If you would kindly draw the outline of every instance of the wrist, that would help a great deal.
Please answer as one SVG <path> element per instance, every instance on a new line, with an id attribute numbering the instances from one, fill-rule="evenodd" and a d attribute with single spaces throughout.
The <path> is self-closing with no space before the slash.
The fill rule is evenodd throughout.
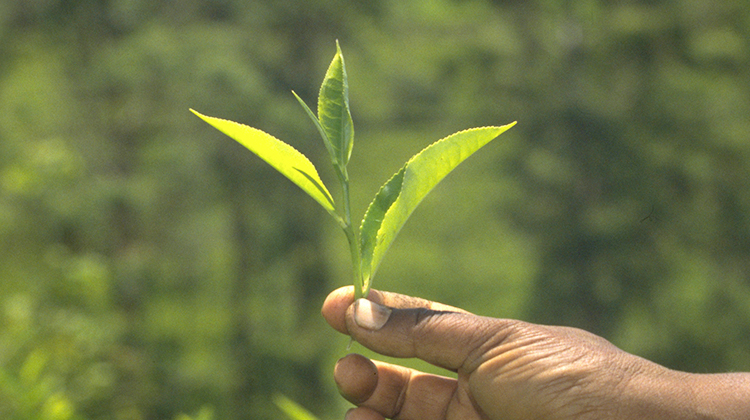
<path id="1" fill-rule="evenodd" d="M 628 380 L 624 381 L 621 391 L 622 404 L 619 410 L 621 419 L 662 419 L 666 418 L 684 420 L 712 419 L 721 420 L 747 420 L 750 416 L 750 374 L 724 374 L 714 375 L 686 373 L 672 370 L 644 360 L 642 366 L 633 373 Z"/>
<path id="2" fill-rule="evenodd" d="M 700 419 L 695 414 L 694 402 L 692 396 L 691 387 L 687 384 L 688 374 L 668 369 L 650 362 L 643 362 L 646 366 L 632 376 L 627 387 L 622 394 L 625 409 L 623 419 L 676 419 L 685 420 Z"/>
<path id="3" fill-rule="evenodd" d="M 697 374 L 689 375 L 686 384 L 692 394 L 693 406 L 698 419 L 745 420 L 750 418 L 750 373 L 732 373 L 730 374 Z"/>

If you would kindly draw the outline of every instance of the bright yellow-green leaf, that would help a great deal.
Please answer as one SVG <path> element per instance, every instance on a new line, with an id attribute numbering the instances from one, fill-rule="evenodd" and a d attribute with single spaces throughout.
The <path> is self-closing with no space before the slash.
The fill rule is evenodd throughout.
<path id="1" fill-rule="evenodd" d="M 421 201 L 439 182 L 459 164 L 480 148 L 513 126 L 516 122 L 498 127 L 486 127 L 470 129 L 453 134 L 432 144 L 414 156 L 388 181 L 382 187 L 368 208 L 360 228 L 361 263 L 363 279 L 362 295 L 366 295 L 374 275 L 385 253 L 406 221 Z"/>
<path id="2" fill-rule="evenodd" d="M 335 208 L 333 198 L 322 182 L 314 165 L 301 153 L 286 143 L 260 130 L 241 124 L 227 120 L 206 116 L 191 109 L 193 113 L 217 129 L 240 143 L 292 181 L 319 203 L 330 213 L 335 216 Z"/>
<path id="3" fill-rule="evenodd" d="M 318 420 L 316 416 L 294 401 L 281 394 L 275 394 L 273 397 L 274 404 L 288 416 L 291 420 Z"/>

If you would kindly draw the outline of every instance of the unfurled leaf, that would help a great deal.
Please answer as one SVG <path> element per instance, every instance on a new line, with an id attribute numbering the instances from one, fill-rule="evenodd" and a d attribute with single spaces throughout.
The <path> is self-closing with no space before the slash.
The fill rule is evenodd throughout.
<path id="1" fill-rule="evenodd" d="M 458 132 L 434 143 L 414 156 L 388 181 L 384 184 L 367 210 L 360 228 L 361 264 L 364 282 L 362 293 L 366 295 L 374 275 L 385 253 L 406 221 L 421 201 L 439 182 L 459 164 L 480 148 L 514 125 L 516 122 L 498 127 L 483 127 Z"/>
<path id="2" fill-rule="evenodd" d="M 227 120 L 206 116 L 191 109 L 193 113 L 217 129 L 240 143 L 269 164 L 297 185 L 325 208 L 330 213 L 335 216 L 335 208 L 333 198 L 322 182 L 314 165 L 301 153 L 286 143 L 260 130 L 241 124 Z"/>
<path id="3" fill-rule="evenodd" d="M 337 41 L 337 51 L 325 75 L 318 97 L 318 120 L 328 142 L 327 146 L 332 154 L 333 163 L 341 168 L 346 167 L 352 152 L 354 133 L 353 124 L 349 106 L 348 91 L 348 81 L 343 56 Z"/>

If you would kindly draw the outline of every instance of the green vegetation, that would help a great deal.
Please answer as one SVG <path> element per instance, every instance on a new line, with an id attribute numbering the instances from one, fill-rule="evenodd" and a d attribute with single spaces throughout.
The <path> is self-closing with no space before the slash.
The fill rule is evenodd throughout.
<path id="1" fill-rule="evenodd" d="M 306 199 L 273 169 L 184 111 L 189 107 L 262 129 L 292 143 L 314 163 L 330 159 L 290 90 L 307 99 L 316 97 L 336 38 L 345 48 L 358 141 L 347 170 L 356 187 L 350 193 L 352 215 L 363 214 L 384 180 L 427 144 L 464 128 L 516 120 L 523 122 L 442 181 L 422 202 L 379 267 L 375 287 L 441 301 L 482 314 L 581 327 L 606 337 L 621 347 L 674 368 L 695 371 L 750 370 L 750 141 L 749 7 L 744 1 L 497 2 L 492 0 L 407 2 L 165 1 L 127 0 L 96 2 L 72 1 L 4 2 L 0 9 L 0 270 L 0 419 L 25 419 L 271 419 L 284 417 L 272 398 L 280 392 L 323 419 L 339 418 L 348 406 L 338 396 L 330 374 L 334 361 L 344 354 L 348 339 L 330 330 L 319 316 L 320 304 L 332 288 L 351 282 L 350 252 L 335 223 L 320 223 L 320 204 Z M 329 165 L 318 165 L 322 181 L 338 177 Z"/>
<path id="2" fill-rule="evenodd" d="M 349 107 L 348 82 L 343 56 L 337 42 L 337 52 L 325 76 L 318 99 L 318 116 L 316 117 L 302 99 L 295 95 L 319 131 L 330 157 L 342 189 L 343 204 L 337 209 L 333 199 L 314 166 L 305 156 L 289 145 L 260 130 L 230 121 L 205 116 L 195 111 L 191 111 L 205 121 L 242 144 L 297 185 L 314 199 L 338 222 L 348 240 L 354 274 L 355 298 L 366 296 L 370 288 L 375 272 L 385 253 L 411 214 L 427 194 L 453 169 L 480 148 L 514 125 L 515 122 L 502 127 L 482 127 L 456 133 L 434 143 L 415 155 L 383 185 L 366 211 L 358 236 L 351 221 L 350 184 L 347 168 L 352 151 L 354 135 L 353 124 Z"/>

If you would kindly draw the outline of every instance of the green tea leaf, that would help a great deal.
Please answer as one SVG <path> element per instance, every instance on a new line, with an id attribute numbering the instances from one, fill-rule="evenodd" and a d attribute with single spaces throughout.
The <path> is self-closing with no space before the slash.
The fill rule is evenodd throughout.
<path id="1" fill-rule="evenodd" d="M 318 420 L 316 416 L 294 401 L 281 394 L 273 394 L 273 403 L 292 420 Z"/>
<path id="2" fill-rule="evenodd" d="M 335 157 L 337 153 L 334 149 L 324 129 L 321 125 L 317 117 L 302 99 L 293 91 L 292 92 L 293 94 L 303 108 L 306 113 L 316 127 L 324 142 L 326 148 L 333 161 L 334 165 L 336 165 Z"/>
<path id="3" fill-rule="evenodd" d="M 194 110 L 190 109 L 190 111 L 217 129 L 240 143 L 292 181 L 319 203 L 330 213 L 336 217 L 333 198 L 322 182 L 313 164 L 301 153 L 286 143 L 260 130 L 241 124 L 227 120 L 203 115 Z"/>
<path id="4" fill-rule="evenodd" d="M 327 147 L 332 154 L 333 164 L 342 168 L 347 165 L 352 151 L 354 132 L 352 119 L 349 107 L 347 76 L 343 56 L 337 41 L 337 51 L 327 71 L 319 93 L 318 102 L 318 119 L 325 134 L 324 141 L 328 141 Z"/>
<path id="5" fill-rule="evenodd" d="M 414 156 L 388 181 L 383 185 L 366 212 L 360 228 L 361 261 L 363 280 L 363 295 L 367 294 L 373 277 L 385 253 L 411 214 L 426 195 L 449 173 L 459 164 L 480 148 L 513 126 L 515 122 L 504 126 L 475 128 L 455 133 L 432 144 Z"/>

